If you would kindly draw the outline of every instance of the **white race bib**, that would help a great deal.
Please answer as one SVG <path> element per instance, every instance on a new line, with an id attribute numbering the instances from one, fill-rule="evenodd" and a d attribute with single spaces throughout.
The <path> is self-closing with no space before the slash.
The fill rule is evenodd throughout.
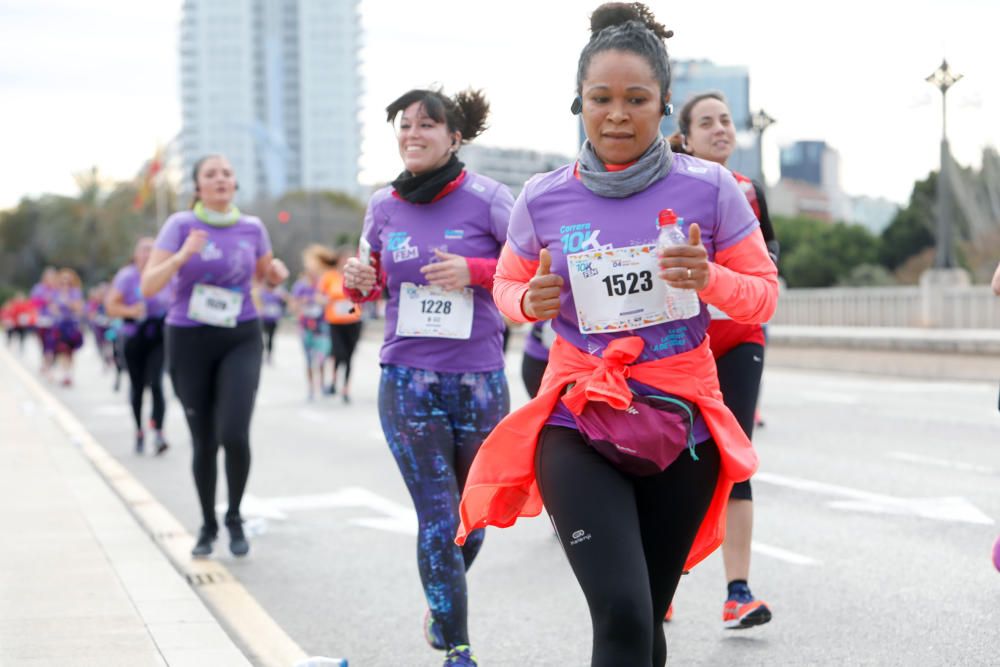
<path id="1" fill-rule="evenodd" d="M 339 300 L 334 303 L 334 311 L 337 316 L 344 316 L 351 315 L 354 309 L 354 303 L 350 300 Z"/>
<path id="2" fill-rule="evenodd" d="M 466 340 L 470 338 L 473 323 L 474 305 L 473 289 L 467 287 L 460 290 L 449 291 L 437 286 L 429 285 L 416 285 L 408 282 L 400 284 L 399 305 L 396 336 L 445 338 Z"/>
<path id="3" fill-rule="evenodd" d="M 266 318 L 271 319 L 280 319 L 283 311 L 281 304 L 268 302 L 263 305 L 263 313 Z"/>
<path id="4" fill-rule="evenodd" d="M 310 303 L 303 306 L 302 310 L 302 314 L 305 318 L 312 319 L 318 319 L 322 317 L 324 308 L 321 304 L 315 303 Z"/>
<path id="5" fill-rule="evenodd" d="M 567 256 L 571 287 L 576 307 L 580 333 L 589 334 L 638 329 L 667 322 L 665 283 L 660 279 L 655 243 L 622 248 L 582 252 Z"/>
<path id="6" fill-rule="evenodd" d="M 244 295 L 240 292 L 216 286 L 201 284 L 196 284 L 192 292 L 187 315 L 189 319 L 208 325 L 231 328 L 236 326 L 238 317 L 242 310 Z"/>

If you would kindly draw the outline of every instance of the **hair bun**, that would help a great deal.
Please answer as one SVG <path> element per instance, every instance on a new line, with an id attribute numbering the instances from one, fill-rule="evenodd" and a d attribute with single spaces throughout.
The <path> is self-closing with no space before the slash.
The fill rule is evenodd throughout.
<path id="1" fill-rule="evenodd" d="M 624 24 L 630 21 L 639 22 L 661 39 L 667 39 L 673 36 L 673 32 L 657 21 L 653 13 L 645 4 L 638 2 L 627 3 L 623 2 L 609 2 L 598 7 L 591 15 L 591 29 L 592 37 L 597 35 L 603 29 Z"/>

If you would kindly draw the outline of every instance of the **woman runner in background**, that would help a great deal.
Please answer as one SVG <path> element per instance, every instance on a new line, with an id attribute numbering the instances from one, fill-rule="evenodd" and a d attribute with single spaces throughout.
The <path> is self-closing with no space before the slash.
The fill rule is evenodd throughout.
<path id="1" fill-rule="evenodd" d="M 298 317 L 301 338 L 306 360 L 306 374 L 308 385 L 308 400 L 312 401 L 317 396 L 322 396 L 325 388 L 323 380 L 326 361 L 330 354 L 331 346 L 329 327 L 325 317 L 325 298 L 319 288 L 319 282 L 326 271 L 334 265 L 335 258 L 332 250 L 319 244 L 312 244 L 303 251 L 302 256 L 304 270 L 302 275 L 293 287 L 292 296 L 295 311 Z"/>
<path id="2" fill-rule="evenodd" d="M 350 402 L 350 381 L 353 355 L 360 338 L 362 330 L 360 307 L 356 306 L 347 295 L 344 288 L 343 267 L 349 257 L 348 251 L 341 249 L 335 253 L 335 263 L 321 277 L 318 286 L 319 291 L 326 298 L 325 318 L 329 327 L 331 346 L 330 357 L 332 366 L 331 373 L 330 394 L 336 394 L 338 369 L 344 366 L 344 380 L 341 389 L 342 400 L 346 404 Z"/>
<path id="3" fill-rule="evenodd" d="M 157 456 L 169 449 L 163 433 L 166 404 L 163 388 L 163 375 L 165 355 L 164 340 L 164 322 L 170 302 L 170 287 L 162 289 L 151 297 L 144 297 L 140 288 L 141 276 L 152 252 L 154 239 L 147 237 L 139 239 L 134 248 L 132 262 L 119 270 L 107 292 L 104 305 L 109 316 L 124 320 L 116 335 L 123 337 L 122 351 L 130 381 L 130 400 L 136 432 L 135 450 L 139 455 L 144 451 L 145 435 L 142 418 L 143 396 L 148 385 L 152 399 L 152 411 L 149 423 L 154 435 L 154 451 Z"/>
<path id="4" fill-rule="evenodd" d="M 58 272 L 58 287 L 52 296 L 50 310 L 54 313 L 55 321 L 52 332 L 56 365 L 62 369 L 62 386 L 71 387 L 73 383 L 74 353 L 83 346 L 82 322 L 85 315 L 85 304 L 81 281 L 75 270 L 64 268 Z"/>
<path id="5" fill-rule="evenodd" d="M 280 285 L 272 287 L 262 283 L 258 292 L 261 308 L 261 320 L 264 339 L 265 362 L 270 365 L 273 358 L 273 348 L 274 340 L 279 323 L 284 314 L 287 296 L 284 288 Z"/>
<path id="6" fill-rule="evenodd" d="M 725 401 L 748 437 L 752 437 L 763 366 L 765 340 L 762 325 L 736 322 L 717 309 L 712 309 L 712 321 L 708 329 L 711 348 L 717 364 L 720 388 Z M 748 585 L 753 521 L 753 507 L 750 479 L 734 484 L 727 511 L 726 535 L 722 550 L 728 594 L 723 609 L 723 624 L 726 629 L 743 629 L 770 622 L 772 614 L 765 602 L 755 599 Z M 736 145 L 736 135 L 731 113 L 723 95 L 715 91 L 694 96 L 685 103 L 678 118 L 679 133 L 670 138 L 673 150 L 725 166 Z M 732 172 L 760 223 L 760 233 L 775 263 L 778 256 L 778 246 L 762 188 L 742 174 Z"/>
<path id="7" fill-rule="evenodd" d="M 289 275 L 282 262 L 273 257 L 269 236 L 259 218 L 243 215 L 233 203 L 237 184 L 231 164 L 223 155 L 209 155 L 195 163 L 192 175 L 195 188 L 194 210 L 175 213 L 163 224 L 141 279 L 142 296 L 150 298 L 171 283 L 171 299 L 166 321 L 166 348 L 171 381 L 184 409 L 192 438 L 194 475 L 203 521 L 191 556 L 210 556 L 218 533 L 215 505 L 218 449 L 224 447 L 228 497 L 225 523 L 230 535 L 230 552 L 244 557 L 250 550 L 242 526 L 240 506 L 250 470 L 250 426 L 261 369 L 263 345 L 259 319 L 250 294 L 254 278 L 277 286 Z"/>

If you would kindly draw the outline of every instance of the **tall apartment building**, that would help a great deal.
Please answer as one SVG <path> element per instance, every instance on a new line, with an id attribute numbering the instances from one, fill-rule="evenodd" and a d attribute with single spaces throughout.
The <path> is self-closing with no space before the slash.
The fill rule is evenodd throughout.
<path id="1" fill-rule="evenodd" d="M 292 190 L 334 190 L 356 193 L 361 134 L 359 115 L 362 86 L 358 53 L 361 35 L 358 0 L 184 0 L 180 32 L 181 99 L 182 115 L 181 158 L 187 174 L 199 156 L 219 152 L 232 160 L 240 185 L 238 201 L 249 202 L 260 196 L 277 197 Z"/>

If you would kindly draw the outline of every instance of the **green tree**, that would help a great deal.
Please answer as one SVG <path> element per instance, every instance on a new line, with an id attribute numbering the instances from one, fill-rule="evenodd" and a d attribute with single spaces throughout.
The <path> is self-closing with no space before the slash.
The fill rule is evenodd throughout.
<path id="1" fill-rule="evenodd" d="M 777 216 L 773 218 L 776 235 L 781 244 L 780 272 L 790 287 L 829 287 L 848 277 L 852 270 L 861 265 L 877 263 L 880 240 L 864 227 L 839 223 L 830 223 L 809 218 L 785 218 Z"/>
<path id="2" fill-rule="evenodd" d="M 881 233 L 881 246 L 878 259 L 881 264 L 890 270 L 896 270 L 911 257 L 918 254 L 927 248 L 935 245 L 934 231 L 937 172 L 932 172 L 924 180 L 916 182 L 908 204 L 905 208 L 900 209 L 890 224 Z"/>

